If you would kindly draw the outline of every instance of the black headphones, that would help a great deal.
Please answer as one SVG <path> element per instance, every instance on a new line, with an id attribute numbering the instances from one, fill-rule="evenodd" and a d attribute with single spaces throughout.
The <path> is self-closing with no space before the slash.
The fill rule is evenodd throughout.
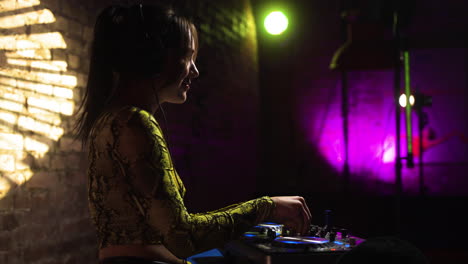
<path id="1" fill-rule="evenodd" d="M 141 62 L 141 67 L 140 69 L 143 74 L 147 76 L 153 76 L 161 72 L 164 64 L 163 60 L 164 60 L 166 50 L 163 42 L 160 35 L 156 35 L 150 33 L 144 13 L 144 9 L 146 10 L 148 9 L 143 7 L 143 4 L 139 4 L 138 7 L 141 26 L 142 39 L 141 44 L 141 51 L 136 51 L 141 54 L 140 58 Z M 162 32 L 158 32 L 161 34 Z"/>
<path id="2" fill-rule="evenodd" d="M 143 4 L 139 4 L 140 17 L 143 30 L 144 36 L 145 39 L 149 39 L 149 35 L 146 29 L 146 27 L 143 11 Z"/>

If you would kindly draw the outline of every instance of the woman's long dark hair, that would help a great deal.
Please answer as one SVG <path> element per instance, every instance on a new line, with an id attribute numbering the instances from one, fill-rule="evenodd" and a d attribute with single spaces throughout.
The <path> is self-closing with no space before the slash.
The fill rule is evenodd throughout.
<path id="1" fill-rule="evenodd" d="M 118 77 L 124 75 L 132 76 L 134 78 L 151 78 L 161 73 L 166 65 L 168 53 L 171 49 L 171 54 L 175 55 L 175 59 L 182 59 L 186 56 L 193 38 L 197 41 L 197 33 L 193 24 L 188 20 L 180 16 L 176 16 L 172 10 L 165 7 L 154 5 L 134 5 L 127 7 L 114 5 L 103 10 L 98 17 L 94 29 L 94 37 L 91 47 L 91 53 L 88 80 L 83 101 L 78 110 L 79 114 L 75 126 L 76 139 L 80 140 L 84 147 L 87 143 L 88 139 L 94 125 L 111 101 L 118 88 Z M 173 81 L 178 76 L 165 76 Z"/>

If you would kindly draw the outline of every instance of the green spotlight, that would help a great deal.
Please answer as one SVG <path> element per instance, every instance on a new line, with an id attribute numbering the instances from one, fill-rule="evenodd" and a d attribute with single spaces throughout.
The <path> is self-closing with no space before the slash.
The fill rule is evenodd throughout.
<path id="1" fill-rule="evenodd" d="M 265 28 L 269 34 L 274 35 L 279 35 L 281 34 L 287 29 L 288 25 L 288 18 L 280 11 L 274 11 L 269 14 L 265 19 L 264 24 Z"/>

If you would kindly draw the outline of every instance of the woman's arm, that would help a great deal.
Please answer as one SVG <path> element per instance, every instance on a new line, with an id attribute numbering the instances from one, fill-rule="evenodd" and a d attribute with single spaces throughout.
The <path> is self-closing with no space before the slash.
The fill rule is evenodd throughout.
<path id="1" fill-rule="evenodd" d="M 186 257 L 205 250 L 223 246 L 225 242 L 234 239 L 254 225 L 264 220 L 271 215 L 274 203 L 270 197 L 264 197 L 233 205 L 211 212 L 199 214 L 189 214 L 185 206 L 181 192 L 183 188 L 172 166 L 171 159 L 160 129 L 153 117 L 144 111 L 137 111 L 129 120 L 123 123 L 115 122 L 112 127 L 113 135 L 112 143 L 114 155 L 122 162 L 129 180 L 129 190 L 136 206 L 145 218 L 147 224 L 158 233 L 162 234 L 162 240 L 165 246 L 178 257 Z"/>

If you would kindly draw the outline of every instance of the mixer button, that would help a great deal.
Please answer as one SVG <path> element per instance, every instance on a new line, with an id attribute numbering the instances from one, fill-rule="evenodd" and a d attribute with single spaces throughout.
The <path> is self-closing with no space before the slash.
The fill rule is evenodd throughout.
<path id="1" fill-rule="evenodd" d="M 341 239 L 343 239 L 347 238 L 348 234 L 348 230 L 346 229 L 340 229 L 341 237 Z"/>

